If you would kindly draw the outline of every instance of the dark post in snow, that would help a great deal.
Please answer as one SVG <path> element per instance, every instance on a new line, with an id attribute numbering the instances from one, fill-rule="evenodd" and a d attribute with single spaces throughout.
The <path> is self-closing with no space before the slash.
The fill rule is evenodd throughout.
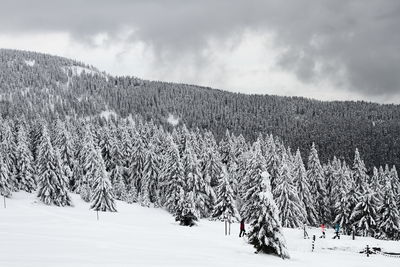
<path id="1" fill-rule="evenodd" d="M 317 236 L 313 235 L 312 242 L 312 251 L 314 251 L 315 245 L 315 241 L 316 237 Z"/>
<path id="2" fill-rule="evenodd" d="M 225 226 L 225 237 L 227 234 L 227 221 L 225 218 L 224 222 Z"/>
<path id="3" fill-rule="evenodd" d="M 355 226 L 353 226 L 352 231 L 352 240 L 355 240 Z"/>

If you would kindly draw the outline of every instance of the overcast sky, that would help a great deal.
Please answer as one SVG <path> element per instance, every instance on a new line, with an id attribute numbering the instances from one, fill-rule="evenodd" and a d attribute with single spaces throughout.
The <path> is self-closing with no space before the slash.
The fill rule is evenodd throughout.
<path id="1" fill-rule="evenodd" d="M 228 0 L 79 0 L 0 0 L 0 47 L 39 51 L 77 59 L 114 75 L 131 75 L 147 79 L 190 83 L 214 87 L 236 92 L 303 96 L 326 100 L 366 100 L 384 103 L 400 103 L 400 0 L 362 0 L 356 1 L 328 0 L 248 0 L 244 1 Z"/>

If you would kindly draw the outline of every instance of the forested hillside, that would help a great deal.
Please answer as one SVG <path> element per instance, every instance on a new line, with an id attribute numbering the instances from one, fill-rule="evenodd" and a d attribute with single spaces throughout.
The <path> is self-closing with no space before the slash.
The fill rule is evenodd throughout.
<path id="1" fill-rule="evenodd" d="M 86 117 L 99 114 L 103 111 L 111 110 L 122 117 L 139 114 L 146 120 L 152 120 L 170 129 L 172 126 L 166 121 L 170 114 L 175 116 L 190 129 L 209 129 L 219 140 L 223 137 L 226 129 L 237 135 L 241 134 L 248 140 L 255 140 L 259 133 L 267 134 L 271 133 L 279 137 L 288 145 L 294 149 L 298 147 L 305 156 L 312 142 L 316 143 L 323 163 L 335 155 L 351 163 L 355 147 L 359 149 L 367 166 L 390 164 L 398 164 L 400 157 L 400 107 L 396 105 L 384 105 L 362 102 L 324 102 L 297 97 L 284 97 L 264 95 L 249 95 L 234 93 L 191 85 L 142 80 L 134 77 L 114 77 L 101 72 L 93 67 L 68 59 L 36 53 L 1 49 L 0 54 L 0 111 L 3 118 L 20 118 L 23 114 L 28 120 L 40 116 L 50 121 L 58 117 Z"/>

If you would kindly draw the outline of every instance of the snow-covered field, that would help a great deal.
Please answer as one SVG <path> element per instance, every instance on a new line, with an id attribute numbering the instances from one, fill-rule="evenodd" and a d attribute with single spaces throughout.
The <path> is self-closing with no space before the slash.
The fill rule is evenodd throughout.
<path id="1" fill-rule="evenodd" d="M 118 202 L 118 213 L 100 213 L 100 220 L 96 221 L 96 213 L 89 210 L 89 204 L 80 200 L 79 196 L 72 195 L 75 206 L 63 208 L 44 205 L 36 199 L 34 194 L 14 193 L 13 198 L 7 201 L 7 208 L 0 208 L 0 267 L 17 266 L 124 266 L 276 266 L 334 266 L 338 267 L 359 266 L 400 266 L 400 258 L 391 258 L 378 255 L 368 257 L 357 252 L 367 245 L 381 247 L 387 251 L 400 252 L 400 242 L 381 241 L 370 238 L 358 238 L 354 241 L 343 235 L 341 240 L 332 240 L 333 231 L 329 229 L 325 240 L 317 238 L 315 251 L 311 253 L 311 239 L 305 241 L 301 230 L 286 229 L 285 234 L 291 256 L 291 260 L 283 260 L 275 256 L 254 254 L 254 249 L 242 239 L 238 237 L 238 224 L 232 224 L 232 236 L 225 236 L 223 223 L 204 220 L 200 221 L 198 226 L 193 228 L 179 226 L 170 214 L 161 209 L 149 208 Z M 308 231 L 319 235 L 318 229 Z"/>

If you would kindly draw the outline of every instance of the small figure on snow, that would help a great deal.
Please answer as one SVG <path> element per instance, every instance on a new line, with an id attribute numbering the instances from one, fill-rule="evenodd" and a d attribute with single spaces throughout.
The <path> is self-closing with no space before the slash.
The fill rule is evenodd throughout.
<path id="1" fill-rule="evenodd" d="M 245 219 L 242 219 L 240 223 L 240 232 L 239 237 L 241 237 L 246 235 L 245 226 Z"/>
<path id="2" fill-rule="evenodd" d="M 304 224 L 303 229 L 304 239 L 309 239 L 309 236 L 307 231 L 306 228 L 307 227 L 306 224 Z"/>
<path id="3" fill-rule="evenodd" d="M 326 237 L 325 232 L 325 225 L 323 224 L 321 224 L 322 236 L 321 234 L 320 238 L 325 238 Z"/>
<path id="4" fill-rule="evenodd" d="M 340 232 L 340 225 L 337 223 L 335 226 L 335 236 L 332 238 L 335 239 L 337 238 L 340 239 L 339 230 Z"/>

